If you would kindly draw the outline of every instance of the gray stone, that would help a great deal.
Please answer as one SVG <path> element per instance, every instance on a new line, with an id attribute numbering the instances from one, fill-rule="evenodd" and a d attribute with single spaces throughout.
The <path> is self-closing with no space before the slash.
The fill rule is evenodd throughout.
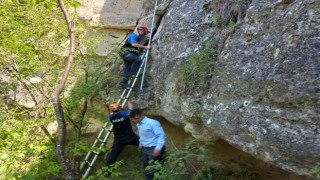
<path id="1" fill-rule="evenodd" d="M 205 137 L 214 141 L 219 137 L 227 141 L 234 146 L 254 156 L 284 169 L 299 174 L 311 176 L 310 169 L 320 166 L 320 77 L 320 4 L 319 0 L 201 0 L 196 1 L 174 0 L 164 0 L 159 2 L 156 21 L 160 25 L 152 30 L 158 30 L 153 38 L 151 56 L 148 66 L 147 79 L 149 86 L 138 103 L 149 114 L 161 116 L 191 133 L 196 137 Z M 145 17 L 138 24 L 151 26 L 152 13 L 154 2 L 138 0 L 132 1 L 89 1 L 81 0 L 83 5 L 79 11 L 82 18 L 87 20 L 95 27 L 102 27 L 110 29 L 118 39 L 122 39 L 127 31 L 122 31 L 118 34 L 112 31 L 122 29 L 133 30 L 139 17 Z M 218 58 L 212 59 L 212 67 L 211 78 L 207 79 L 208 88 L 202 90 L 195 87 L 189 87 L 189 92 L 182 89 L 174 78 L 175 70 L 185 64 L 188 58 L 195 53 L 200 51 L 205 43 L 211 39 L 218 39 L 216 50 Z M 111 45 L 106 42 L 99 46 L 98 54 L 106 56 L 105 49 Z M 214 20 L 220 17 L 220 23 Z"/>
<path id="2" fill-rule="evenodd" d="M 320 167 L 320 92 L 319 77 L 320 71 L 320 2 L 315 0 L 277 1 L 273 0 L 261 1 L 256 0 L 250 1 L 224 0 L 215 1 L 207 0 L 190 1 L 180 0 L 173 0 L 165 13 L 153 42 L 152 57 L 149 65 L 151 78 L 147 79 L 152 85 L 154 95 L 146 96 L 146 100 L 154 102 L 156 110 L 152 110 L 175 124 L 179 125 L 192 132 L 201 127 L 209 128 L 212 132 L 242 150 L 279 167 L 299 174 L 312 176 L 310 170 L 316 167 Z M 218 55 L 217 59 L 213 59 L 213 67 L 212 78 L 208 80 L 209 87 L 204 91 L 193 87 L 191 92 L 181 92 L 173 76 L 175 70 L 183 64 L 194 53 L 200 51 L 203 44 L 213 37 L 219 40 L 217 49 Z M 195 112 L 204 114 L 190 120 L 190 112 L 194 103 L 203 108 Z M 220 15 L 223 21 L 219 28 L 213 24 L 214 15 Z"/>

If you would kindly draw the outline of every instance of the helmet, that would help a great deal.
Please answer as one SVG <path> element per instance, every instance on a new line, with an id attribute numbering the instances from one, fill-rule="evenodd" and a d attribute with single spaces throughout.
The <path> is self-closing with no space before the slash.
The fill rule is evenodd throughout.
<path id="1" fill-rule="evenodd" d="M 116 112 L 120 110 L 122 106 L 119 104 L 111 104 L 109 107 L 111 111 Z"/>
<path id="2" fill-rule="evenodd" d="M 146 34 L 150 33 L 149 28 L 146 26 L 139 26 L 137 29 L 137 30 L 142 31 Z"/>

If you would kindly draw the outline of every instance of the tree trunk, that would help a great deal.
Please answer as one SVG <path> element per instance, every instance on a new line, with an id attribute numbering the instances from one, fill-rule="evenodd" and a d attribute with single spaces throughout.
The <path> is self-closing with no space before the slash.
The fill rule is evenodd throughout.
<path id="1" fill-rule="evenodd" d="M 65 85 L 72 65 L 74 60 L 75 42 L 75 36 L 73 30 L 73 25 L 69 17 L 69 15 L 62 0 L 58 0 L 59 5 L 64 15 L 65 19 L 67 23 L 70 43 L 70 48 L 68 60 L 67 65 L 62 78 L 56 90 L 52 96 L 52 101 L 55 111 L 59 129 L 58 134 L 59 132 L 59 138 L 57 143 L 56 152 L 57 158 L 60 164 L 61 165 L 66 179 L 71 180 L 76 179 L 75 175 L 65 157 L 65 152 L 66 134 L 67 136 L 66 129 L 66 125 L 64 115 L 63 108 L 61 105 L 60 99 L 60 95 Z"/>

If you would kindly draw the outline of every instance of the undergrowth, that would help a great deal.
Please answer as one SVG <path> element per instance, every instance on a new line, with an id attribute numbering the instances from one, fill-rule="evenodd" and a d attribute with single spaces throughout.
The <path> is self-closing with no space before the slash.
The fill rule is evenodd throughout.
<path id="1" fill-rule="evenodd" d="M 318 178 L 320 178 L 320 167 L 316 168 L 315 168 L 311 170 L 312 175 L 313 174 Z"/>
<path id="2" fill-rule="evenodd" d="M 212 179 L 213 172 L 219 168 L 219 164 L 209 159 L 211 152 L 205 147 L 209 143 L 202 142 L 197 139 L 190 139 L 186 144 L 183 149 L 179 149 L 175 148 L 167 151 L 165 155 L 165 160 L 163 163 L 157 162 L 148 162 L 153 165 L 147 166 L 146 170 L 156 169 L 158 172 L 155 173 L 155 179 L 169 180 L 184 179 Z"/>

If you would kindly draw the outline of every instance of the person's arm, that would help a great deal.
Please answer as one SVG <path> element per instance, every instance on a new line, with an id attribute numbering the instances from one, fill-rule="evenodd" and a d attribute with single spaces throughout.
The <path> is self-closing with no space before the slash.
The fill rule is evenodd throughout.
<path id="1" fill-rule="evenodd" d="M 133 109 L 133 105 L 128 99 L 127 103 L 128 109 L 132 110 Z"/>
<path id="2" fill-rule="evenodd" d="M 163 147 L 165 143 L 166 138 L 166 134 L 165 134 L 163 129 L 161 125 L 158 121 L 155 121 L 153 124 L 153 131 L 155 134 L 155 135 L 157 138 L 156 146 L 154 151 L 153 154 L 154 157 L 159 156 L 161 152 L 161 150 Z"/>
<path id="3" fill-rule="evenodd" d="M 139 48 L 149 49 L 152 47 L 150 46 L 146 46 L 136 43 L 132 43 L 134 44 L 130 44 L 134 47 Z"/>
<path id="4" fill-rule="evenodd" d="M 136 34 L 132 34 L 128 39 L 128 41 L 133 47 L 138 48 L 150 49 L 152 47 L 150 46 L 145 46 L 138 43 L 139 39 L 139 38 Z"/>

